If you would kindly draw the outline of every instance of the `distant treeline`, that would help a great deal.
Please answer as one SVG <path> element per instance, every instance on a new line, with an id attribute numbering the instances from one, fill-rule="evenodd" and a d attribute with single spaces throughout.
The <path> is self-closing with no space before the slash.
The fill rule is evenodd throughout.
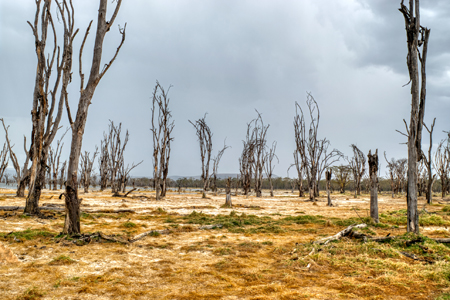
<path id="1" fill-rule="evenodd" d="M 201 179 L 197 179 L 190 177 L 186 177 L 175 180 L 168 178 L 167 181 L 168 186 L 172 189 L 177 188 L 194 188 L 203 189 L 203 183 Z M 277 177 L 272 179 L 274 190 L 291 190 L 298 191 L 297 179 Z M 136 187 L 144 187 L 153 188 L 153 181 L 151 178 L 141 177 L 139 178 L 134 178 L 130 179 L 130 183 Z M 390 180 L 382 177 L 378 177 L 379 187 L 379 191 L 386 192 L 391 191 L 391 184 Z M 362 191 L 367 194 L 369 190 L 368 178 L 362 180 L 361 185 Z M 340 191 L 340 185 L 337 180 L 331 179 L 331 187 L 332 191 Z M 241 188 L 241 183 L 238 178 L 231 178 L 231 185 L 232 189 L 235 189 L 237 184 L 239 190 Z M 225 190 L 227 179 L 217 179 L 217 188 Z M 433 184 L 433 192 L 441 192 L 442 185 L 439 179 Z M 354 192 L 355 188 L 354 181 L 349 181 L 345 187 L 345 191 L 350 191 Z M 270 185 L 268 179 L 263 179 L 262 184 L 262 189 L 270 189 Z M 319 182 L 319 190 L 323 191 L 326 190 L 326 183 L 324 179 Z M 308 184 L 307 180 L 303 180 L 303 189 L 306 191 Z M 406 181 L 403 189 L 398 192 L 406 192 Z"/>

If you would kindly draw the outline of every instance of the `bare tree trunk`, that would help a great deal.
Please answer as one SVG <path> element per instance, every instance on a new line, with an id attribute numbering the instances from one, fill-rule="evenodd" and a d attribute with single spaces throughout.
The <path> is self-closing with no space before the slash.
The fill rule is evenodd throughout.
<path id="1" fill-rule="evenodd" d="M 25 173 L 19 183 L 18 188 L 16 193 L 16 197 L 24 197 L 25 195 L 25 189 L 26 187 L 29 183 L 29 170 L 27 169 L 26 168 Z"/>
<path id="2" fill-rule="evenodd" d="M 407 186 L 407 231 L 419 234 L 419 218 L 417 208 L 417 163 L 422 157 L 421 142 L 426 93 L 426 72 L 425 72 L 427 53 L 427 47 L 430 31 L 429 29 L 425 28 L 420 25 L 420 13 L 419 0 L 409 0 L 409 9 L 404 5 L 402 0 L 400 11 L 404 15 L 407 38 L 407 45 L 408 49 L 407 62 L 408 69 L 411 82 L 411 117 L 407 136 L 408 138 L 408 166 L 407 177 L 408 181 Z M 418 59 L 420 59 L 421 67 L 421 85 L 419 82 L 419 70 Z M 423 45 L 423 50 L 421 56 L 418 48 Z"/>
<path id="3" fill-rule="evenodd" d="M 372 155 L 370 149 L 368 154 L 369 174 L 371 183 L 370 200 L 370 215 L 374 222 L 377 223 L 379 222 L 378 209 L 378 179 L 377 175 L 378 171 L 378 157 L 377 148 L 375 154 Z"/>
<path id="4" fill-rule="evenodd" d="M 71 235 L 80 234 L 80 209 L 81 199 L 78 198 L 78 182 L 77 173 L 82 145 L 82 141 L 88 112 L 88 108 L 91 103 L 95 90 L 101 79 L 114 61 L 125 39 L 125 27 L 119 30 L 122 36 L 121 42 L 114 56 L 110 62 L 104 66 L 103 70 L 100 73 L 100 68 L 102 56 L 103 41 L 106 34 L 110 29 L 114 22 L 121 4 L 122 0 L 118 0 L 114 11 L 108 23 L 106 20 L 107 0 L 100 0 L 97 29 L 90 75 L 86 86 L 84 89 L 84 75 L 80 63 L 81 92 L 75 121 L 73 123 L 69 108 L 67 105 L 68 114 L 72 129 L 72 136 L 71 147 L 68 165 L 68 171 L 65 196 L 66 215 L 63 233 Z M 91 21 L 82 44 L 80 52 L 80 62 L 85 41 L 92 23 Z"/>
<path id="5" fill-rule="evenodd" d="M 327 205 L 329 206 L 333 206 L 331 201 L 330 192 L 330 186 L 331 182 L 332 172 L 331 170 L 327 170 L 325 174 L 326 179 L 326 183 L 327 201 Z"/>

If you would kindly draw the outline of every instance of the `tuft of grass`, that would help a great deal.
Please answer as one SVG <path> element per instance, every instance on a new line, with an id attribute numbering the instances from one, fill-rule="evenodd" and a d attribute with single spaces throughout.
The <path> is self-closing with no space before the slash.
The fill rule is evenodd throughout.
<path id="1" fill-rule="evenodd" d="M 33 286 L 29 288 L 22 294 L 15 298 L 17 300 L 30 300 L 39 299 L 46 295 L 45 294 L 45 293 L 35 286 Z"/>
<path id="2" fill-rule="evenodd" d="M 450 293 L 444 293 L 442 294 L 435 299 L 437 300 L 450 300 Z"/>
<path id="3" fill-rule="evenodd" d="M 442 210 L 444 212 L 450 212 L 450 205 L 447 205 L 443 207 Z"/>
<path id="4" fill-rule="evenodd" d="M 221 247 L 214 249 L 213 253 L 216 255 L 220 255 L 221 256 L 235 254 L 235 253 L 234 249 L 227 247 Z"/>
<path id="5" fill-rule="evenodd" d="M 167 213 L 163 208 L 159 207 L 151 212 L 154 214 L 163 215 L 167 215 Z"/>
<path id="6" fill-rule="evenodd" d="M 68 256 L 64 255 L 60 255 L 52 260 L 49 264 L 52 265 L 67 265 L 71 264 L 76 263 L 76 261 L 72 259 Z"/>
<path id="7" fill-rule="evenodd" d="M 132 222 L 128 221 L 124 223 L 120 226 L 122 227 L 127 228 L 136 228 L 137 226 L 138 225 Z"/>

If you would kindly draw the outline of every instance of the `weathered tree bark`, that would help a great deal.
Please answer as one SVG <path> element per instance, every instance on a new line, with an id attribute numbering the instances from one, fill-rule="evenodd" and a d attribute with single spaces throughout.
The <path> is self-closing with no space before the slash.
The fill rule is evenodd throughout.
<path id="1" fill-rule="evenodd" d="M 325 172 L 326 182 L 327 201 L 327 203 L 328 206 L 333 206 L 331 200 L 330 193 L 330 189 L 332 173 L 331 169 L 330 169 Z"/>
<path id="2" fill-rule="evenodd" d="M 378 209 L 378 175 L 377 177 L 378 169 L 378 153 L 376 148 L 376 152 L 372 155 L 370 149 L 368 154 L 369 174 L 371 183 L 370 200 L 370 215 L 374 222 L 377 223 L 379 222 Z"/>
<path id="3" fill-rule="evenodd" d="M 118 0 L 114 11 L 109 21 L 106 20 L 107 4 L 108 0 L 100 0 L 98 15 L 98 21 L 92 62 L 89 79 L 86 86 L 84 88 L 84 76 L 82 69 L 81 61 L 83 49 L 92 21 L 89 25 L 82 43 L 79 56 L 80 66 L 79 72 L 81 79 L 80 95 L 76 117 L 73 123 L 69 108 L 67 105 L 68 116 L 72 129 L 72 136 L 71 147 L 68 165 L 68 171 L 65 196 L 66 214 L 63 233 L 71 235 L 80 234 L 81 230 L 80 225 L 80 209 L 81 199 L 78 198 L 78 168 L 81 151 L 82 143 L 88 112 L 88 108 L 91 103 L 95 90 L 101 79 L 110 67 L 116 58 L 125 39 L 125 33 L 126 23 L 123 29 L 118 28 L 122 36 L 121 42 L 110 62 L 100 71 L 103 47 L 103 41 L 106 34 L 111 28 L 118 13 L 122 0 Z"/>
<path id="4" fill-rule="evenodd" d="M 407 63 L 411 85 L 411 117 L 407 135 L 408 139 L 408 157 L 407 210 L 407 231 L 419 234 L 419 216 L 417 210 L 417 163 L 422 157 L 421 142 L 423 121 L 425 109 L 426 91 L 426 68 L 427 48 L 430 30 L 420 25 L 420 15 L 419 0 L 409 0 L 409 10 L 401 1 L 401 6 L 400 11 L 404 17 L 406 30 L 408 54 L 407 57 Z M 420 53 L 419 48 L 423 45 L 422 56 Z M 419 71 L 418 61 L 420 60 L 421 68 Z M 421 77 L 421 83 L 418 82 Z"/>

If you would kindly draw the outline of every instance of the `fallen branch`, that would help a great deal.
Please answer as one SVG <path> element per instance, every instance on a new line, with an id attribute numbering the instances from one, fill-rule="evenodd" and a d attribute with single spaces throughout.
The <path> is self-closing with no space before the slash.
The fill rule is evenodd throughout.
<path id="1" fill-rule="evenodd" d="M 167 229 L 163 229 L 165 230 L 153 230 L 142 233 L 138 235 L 131 239 L 129 239 L 129 243 L 133 243 L 149 235 L 156 235 L 165 234 L 169 234 L 171 231 Z"/>
<path id="2" fill-rule="evenodd" d="M 137 188 L 133 188 L 133 189 L 127 192 L 124 196 L 125 197 L 126 197 L 132 192 L 136 190 L 137 190 Z"/>
<path id="3" fill-rule="evenodd" d="M 127 197 L 127 195 L 136 190 L 137 190 L 137 188 L 133 188 L 133 189 L 127 192 L 126 194 L 122 195 L 118 192 L 116 192 L 111 196 L 116 197 Z"/>
<path id="4" fill-rule="evenodd" d="M 224 226 L 221 224 L 216 224 L 212 225 L 208 225 L 200 226 L 198 229 L 202 230 L 206 229 L 210 229 L 221 228 Z"/>
<path id="5" fill-rule="evenodd" d="M 367 227 L 367 224 L 366 224 L 362 223 L 364 224 L 352 225 L 348 226 L 347 228 L 336 234 L 332 236 L 324 238 L 314 242 L 313 243 L 326 245 L 327 244 L 331 241 L 338 240 L 348 235 L 352 232 L 353 228 L 363 228 Z"/>

